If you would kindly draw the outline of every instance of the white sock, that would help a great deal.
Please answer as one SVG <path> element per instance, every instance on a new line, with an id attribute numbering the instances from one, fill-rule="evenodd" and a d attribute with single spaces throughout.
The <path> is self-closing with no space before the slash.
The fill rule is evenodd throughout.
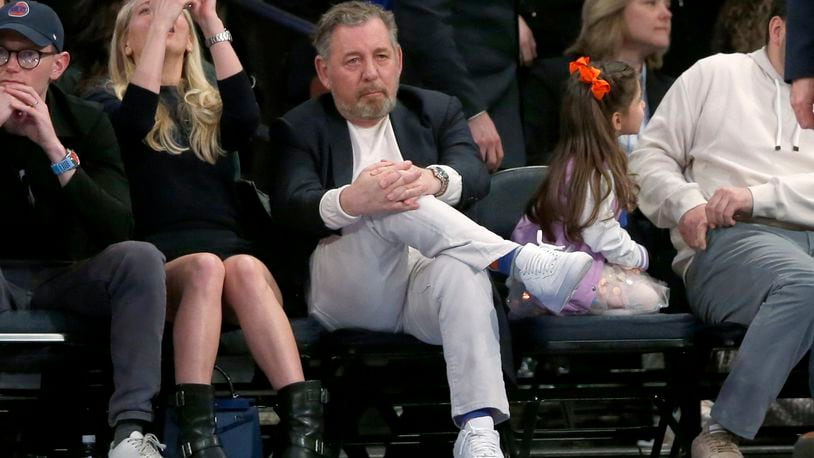
<path id="1" fill-rule="evenodd" d="M 470 425 L 470 429 L 479 429 L 494 430 L 494 422 L 491 416 L 484 416 L 475 418 L 468 421 L 466 425 Z"/>

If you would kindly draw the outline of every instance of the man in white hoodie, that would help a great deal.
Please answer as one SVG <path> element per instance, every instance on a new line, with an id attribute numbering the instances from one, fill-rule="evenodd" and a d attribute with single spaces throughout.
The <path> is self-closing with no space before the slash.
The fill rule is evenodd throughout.
<path id="1" fill-rule="evenodd" d="M 684 277 L 691 310 L 705 322 L 733 322 L 750 326 L 735 363 L 718 396 L 709 422 L 693 442 L 692 457 L 739 458 L 738 438 L 754 439 L 769 405 L 776 398 L 789 373 L 814 344 L 814 217 L 814 130 L 800 130 L 789 102 L 789 85 L 782 81 L 785 57 L 785 0 L 774 0 L 766 46 L 750 54 L 720 54 L 699 61 L 674 83 L 643 133 L 636 151 L 631 156 L 630 167 L 640 186 L 639 203 L 642 210 L 657 226 L 670 228 L 672 240 L 678 251 L 672 267 Z"/>

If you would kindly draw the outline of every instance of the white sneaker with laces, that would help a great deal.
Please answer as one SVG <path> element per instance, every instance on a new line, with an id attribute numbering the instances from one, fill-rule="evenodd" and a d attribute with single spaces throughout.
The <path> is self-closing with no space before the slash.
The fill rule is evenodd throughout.
<path id="1" fill-rule="evenodd" d="M 499 433 L 494 430 L 494 424 L 492 418 L 487 416 L 473 419 L 467 422 L 465 426 L 460 432 L 455 442 L 453 454 L 454 458 L 504 458 L 500 448 L 500 440 Z"/>
<path id="2" fill-rule="evenodd" d="M 527 291 L 554 313 L 559 313 L 567 303 L 575 289 L 586 275 L 592 264 L 593 258 L 585 252 L 566 252 L 553 246 L 545 244 L 536 245 L 529 243 L 524 246 L 517 252 L 514 262 L 514 276 L 523 282 Z"/>
<path id="3" fill-rule="evenodd" d="M 737 437 L 721 427 L 711 431 L 709 425 L 703 428 L 701 432 L 692 442 L 691 453 L 692 458 L 744 458 L 737 445 Z"/>
<path id="4" fill-rule="evenodd" d="M 161 444 L 155 435 L 151 434 L 144 435 L 138 431 L 133 431 L 127 439 L 122 440 L 119 444 L 113 447 L 112 443 L 108 456 L 110 458 L 161 458 L 161 452 L 167 447 L 163 444 Z"/>

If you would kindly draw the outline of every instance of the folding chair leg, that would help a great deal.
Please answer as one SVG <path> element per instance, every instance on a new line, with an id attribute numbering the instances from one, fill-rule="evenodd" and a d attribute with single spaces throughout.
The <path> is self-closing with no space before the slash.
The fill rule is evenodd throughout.
<path id="1" fill-rule="evenodd" d="M 704 351 L 691 350 L 680 359 L 684 363 L 679 369 L 681 390 L 679 394 L 680 410 L 680 418 L 679 423 L 675 428 L 676 438 L 672 447 L 670 457 L 689 456 L 692 442 L 701 429 L 701 419 L 700 398 L 698 386 L 698 381 L 694 376 L 697 372 L 695 365 L 699 357 L 704 356 Z"/>
<path id="2" fill-rule="evenodd" d="M 530 451 L 534 436 L 537 421 L 537 417 L 542 401 L 536 398 L 532 401 L 527 402 L 523 412 L 522 422 L 521 422 L 523 429 L 523 438 L 519 455 L 520 458 L 528 458 L 530 455 Z"/>
<path id="3" fill-rule="evenodd" d="M 659 422 L 657 426 L 656 433 L 650 455 L 651 458 L 657 458 L 661 455 L 661 451 L 668 426 L 672 417 L 669 407 L 665 409 L 661 409 Z"/>
<path id="4" fill-rule="evenodd" d="M 676 439 L 672 445 L 669 456 L 671 458 L 678 458 L 680 455 L 681 449 L 681 445 L 680 441 L 677 440 Z"/>
<path id="5" fill-rule="evenodd" d="M 495 427 L 499 431 L 501 438 L 502 446 L 509 458 L 519 458 L 514 432 L 509 421 L 506 421 Z"/>

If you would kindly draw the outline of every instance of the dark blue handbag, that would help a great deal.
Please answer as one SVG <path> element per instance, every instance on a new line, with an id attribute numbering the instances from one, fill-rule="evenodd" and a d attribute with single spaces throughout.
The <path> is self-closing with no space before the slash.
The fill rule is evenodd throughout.
<path id="1" fill-rule="evenodd" d="M 239 396 L 235 391 L 230 377 L 220 367 L 215 366 L 228 383 L 231 394 L 231 398 L 215 398 L 216 434 L 228 458 L 264 458 L 262 444 L 258 411 L 250 399 Z M 177 455 L 177 448 L 179 432 L 175 409 L 168 406 L 165 421 L 164 440 L 167 445 L 164 455 L 168 458 L 184 458 Z"/>

